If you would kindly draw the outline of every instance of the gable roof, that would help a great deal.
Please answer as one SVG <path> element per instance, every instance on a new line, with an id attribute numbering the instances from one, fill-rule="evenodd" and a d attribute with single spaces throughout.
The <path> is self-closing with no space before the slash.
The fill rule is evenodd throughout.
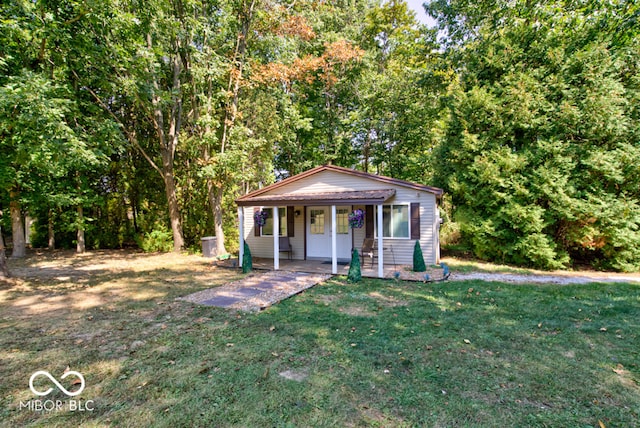
<path id="1" fill-rule="evenodd" d="M 439 188 L 379 175 L 372 174 L 347 168 L 331 165 L 322 165 L 290 177 L 265 187 L 249 193 L 237 199 L 236 203 L 241 206 L 253 203 L 265 202 L 266 197 L 260 196 L 295 182 L 325 171 L 336 172 L 351 176 L 363 178 L 379 182 L 382 184 L 399 186 L 421 191 L 431 193 L 439 197 L 443 194 L 443 190 Z"/>

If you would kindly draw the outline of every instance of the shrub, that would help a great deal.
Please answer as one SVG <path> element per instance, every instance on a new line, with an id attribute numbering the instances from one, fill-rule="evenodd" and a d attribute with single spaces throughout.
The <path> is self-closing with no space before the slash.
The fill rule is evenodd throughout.
<path id="1" fill-rule="evenodd" d="M 145 235 L 137 237 L 136 242 L 141 249 L 145 252 L 169 252 L 173 250 L 173 241 L 172 232 L 167 230 L 153 230 L 152 232 L 143 234 Z"/>
<path id="2" fill-rule="evenodd" d="M 421 249 L 419 241 L 416 241 L 414 248 L 413 257 L 413 272 L 422 272 L 426 271 L 426 266 L 424 260 L 423 254 Z"/>
<path id="3" fill-rule="evenodd" d="M 361 272 L 361 268 L 359 254 L 356 248 L 352 248 L 352 256 L 347 279 L 350 282 L 358 282 L 362 279 Z"/>
<path id="4" fill-rule="evenodd" d="M 242 272 L 245 273 L 249 273 L 252 269 L 252 257 L 250 249 L 247 243 L 245 241 L 244 246 L 244 251 L 242 263 Z"/>

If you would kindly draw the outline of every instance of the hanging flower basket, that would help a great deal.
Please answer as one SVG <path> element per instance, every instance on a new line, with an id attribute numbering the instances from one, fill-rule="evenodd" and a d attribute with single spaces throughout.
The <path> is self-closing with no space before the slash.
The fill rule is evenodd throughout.
<path id="1" fill-rule="evenodd" d="M 254 215 L 254 219 L 255 225 L 259 226 L 260 227 L 264 226 L 269 215 L 268 211 L 262 210 L 258 211 L 256 211 Z"/>
<path id="2" fill-rule="evenodd" d="M 348 218 L 349 222 L 349 225 L 352 229 L 357 228 L 362 228 L 364 224 L 365 218 L 365 211 L 360 209 L 356 209 L 356 210 L 349 214 Z"/>

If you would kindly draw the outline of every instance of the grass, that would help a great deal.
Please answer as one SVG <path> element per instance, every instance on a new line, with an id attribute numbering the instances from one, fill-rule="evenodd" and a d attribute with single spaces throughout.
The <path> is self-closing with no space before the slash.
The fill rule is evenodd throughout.
<path id="1" fill-rule="evenodd" d="M 212 269 L 193 258 L 186 265 L 182 259 L 162 259 L 162 265 L 100 270 L 89 277 L 72 274 L 82 268 L 73 265 L 46 280 L 25 279 L 18 285 L 0 287 L 0 423 L 6 426 L 156 426 L 160 427 L 225 426 L 600 426 L 637 426 L 640 415 L 640 286 L 631 284 L 597 284 L 574 286 L 512 285 L 475 281 L 429 284 L 374 280 L 349 285 L 342 277 L 326 282 L 258 314 L 240 314 L 173 300 L 179 296 L 235 278 L 233 271 Z M 67 366 L 84 374 L 87 385 L 80 398 L 96 402 L 94 412 L 33 412 L 19 408 L 19 403 L 34 398 L 28 387 L 29 376 L 37 370 L 48 370 L 58 378 Z M 56 390 L 54 399 L 66 400 L 66 396 Z"/>
<path id="2" fill-rule="evenodd" d="M 465 274 L 474 272 L 493 273 L 505 273 L 521 275 L 529 275 L 542 272 L 536 270 L 512 266 L 485 262 L 470 258 L 448 257 L 443 257 L 442 261 L 448 265 L 452 272 L 457 272 Z"/>

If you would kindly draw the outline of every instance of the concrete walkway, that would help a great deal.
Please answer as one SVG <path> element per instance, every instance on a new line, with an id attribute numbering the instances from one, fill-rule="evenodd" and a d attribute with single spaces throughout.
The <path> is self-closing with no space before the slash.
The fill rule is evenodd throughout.
<path id="1" fill-rule="evenodd" d="M 251 274 L 239 280 L 217 287 L 201 291 L 178 299 L 195 303 L 212 306 L 245 311 L 259 311 L 328 279 L 332 276 L 328 274 L 280 271 L 271 271 L 267 272 Z"/>

